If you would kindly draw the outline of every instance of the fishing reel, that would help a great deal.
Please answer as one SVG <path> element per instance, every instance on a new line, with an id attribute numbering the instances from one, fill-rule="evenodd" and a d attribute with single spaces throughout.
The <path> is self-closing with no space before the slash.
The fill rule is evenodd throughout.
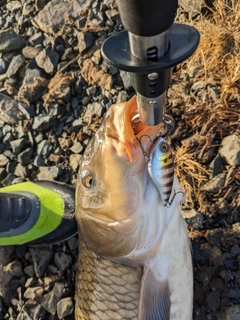
<path id="1" fill-rule="evenodd" d="M 121 70 L 131 73 L 132 83 L 137 95 L 138 110 L 140 121 L 147 125 L 152 126 L 163 123 L 168 131 L 172 131 L 174 127 L 174 121 L 169 115 L 165 115 L 165 108 L 166 92 L 170 84 L 171 78 L 172 68 L 192 55 L 198 45 L 200 37 L 198 31 L 193 27 L 186 25 L 173 23 L 176 13 L 178 5 L 177 0 L 117 0 L 118 7 L 123 24 L 126 30 L 116 33 L 105 41 L 102 46 L 102 54 L 106 61 L 110 64 Z"/>

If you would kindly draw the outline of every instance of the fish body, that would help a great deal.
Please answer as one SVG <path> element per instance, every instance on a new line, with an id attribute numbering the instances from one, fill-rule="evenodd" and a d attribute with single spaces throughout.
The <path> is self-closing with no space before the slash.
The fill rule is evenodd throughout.
<path id="1" fill-rule="evenodd" d="M 174 171 L 174 166 L 173 155 L 170 147 L 164 139 L 160 137 L 154 145 L 151 151 L 148 163 L 148 167 L 149 173 L 154 182 L 158 189 L 163 202 L 164 206 L 171 205 L 170 201 L 171 201 L 170 197 L 172 193 L 173 189 Z"/>
<path id="2" fill-rule="evenodd" d="M 143 149 L 150 155 L 152 142 L 156 138 L 160 127 L 148 127 L 140 123 L 133 125 L 132 120 L 137 112 L 137 104 L 135 96 L 127 103 L 112 106 L 107 113 L 104 121 L 92 140 L 88 145 L 81 162 L 78 177 L 76 192 L 76 217 L 81 237 L 79 252 L 81 260 L 78 265 L 78 271 L 76 279 L 76 308 L 75 319 L 97 319 L 97 313 L 101 312 L 101 319 L 176 320 L 192 320 L 193 287 L 191 254 L 186 226 L 180 211 L 179 204 L 183 196 L 177 193 L 170 207 L 164 206 L 157 187 L 149 173 L 147 164 L 144 158 L 138 141 L 141 140 Z M 89 252 L 94 252 L 95 265 L 94 270 L 81 253 L 82 242 Z M 124 268 L 130 273 L 126 294 L 113 294 L 125 288 L 125 284 L 120 275 Z M 106 274 L 105 279 L 97 268 L 97 261 L 110 264 L 105 268 Z M 175 175 L 172 186 L 177 190 L 181 187 Z M 111 274 L 112 284 L 106 282 L 110 277 L 107 268 Z M 130 303 L 127 297 L 133 297 L 134 303 Z M 90 277 L 86 271 L 93 270 Z M 96 303 L 98 299 L 105 304 Z M 151 138 L 141 139 L 144 135 Z M 140 286 L 135 285 L 140 281 Z M 92 290 L 87 290 L 88 285 Z M 123 317 L 120 312 L 125 312 Z M 114 311 L 115 315 L 110 314 Z"/>

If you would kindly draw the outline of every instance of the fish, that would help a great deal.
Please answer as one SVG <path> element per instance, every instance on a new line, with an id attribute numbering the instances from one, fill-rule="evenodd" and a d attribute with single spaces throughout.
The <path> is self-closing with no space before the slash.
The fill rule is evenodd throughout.
<path id="1" fill-rule="evenodd" d="M 171 201 L 170 197 L 173 191 L 174 169 L 174 161 L 172 152 L 170 147 L 164 138 L 160 137 L 155 143 L 151 150 L 150 155 L 148 161 L 148 170 L 151 177 L 158 189 L 164 206 L 171 205 Z"/>
<path id="2" fill-rule="evenodd" d="M 123 319 L 146 320 L 191 320 L 193 303 L 193 279 L 191 250 L 186 225 L 181 213 L 180 204 L 182 195 L 177 192 L 170 207 L 164 206 L 159 191 L 150 174 L 141 147 L 150 155 L 153 146 L 152 141 L 158 136 L 159 126 L 147 126 L 136 119 L 138 115 L 136 96 L 134 96 L 126 103 L 115 104 L 109 108 L 101 125 L 86 149 L 80 163 L 76 186 L 76 204 L 75 213 L 79 231 L 79 256 L 77 264 L 75 304 L 75 320 L 88 319 L 114 320 Z M 180 187 L 178 179 L 174 173 L 173 188 L 177 191 Z"/>

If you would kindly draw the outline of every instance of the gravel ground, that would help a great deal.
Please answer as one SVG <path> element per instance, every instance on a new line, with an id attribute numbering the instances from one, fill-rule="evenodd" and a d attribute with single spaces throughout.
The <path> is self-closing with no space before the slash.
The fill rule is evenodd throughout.
<path id="1" fill-rule="evenodd" d="M 123 29 L 117 9 L 112 1 L 76 0 L 65 1 L 57 0 L 48 1 L 44 0 L 2 1 L 0 9 L 0 172 L 0 183 L 2 187 L 27 180 L 55 180 L 74 185 L 80 159 L 89 141 L 101 123 L 102 117 L 109 106 L 117 102 L 127 101 L 134 93 L 127 74 L 107 65 L 102 59 L 100 49 L 102 42 L 111 35 Z M 217 98 L 217 88 L 213 86 L 208 92 L 199 82 L 194 82 L 194 72 L 189 76 L 178 67 L 174 72 L 172 85 L 168 93 L 167 110 L 177 121 L 177 128 L 171 139 L 172 145 L 192 148 L 198 162 L 208 170 L 207 180 L 202 185 L 199 195 L 204 206 L 199 205 L 199 200 L 193 199 L 195 205 L 184 209 L 183 214 L 188 224 L 193 248 L 195 290 L 194 305 L 194 320 L 210 319 L 223 320 L 237 320 L 240 316 L 240 236 L 239 185 L 240 143 L 237 125 L 226 126 L 223 135 L 205 134 L 200 140 L 191 127 L 191 108 L 187 111 L 181 106 L 187 102 L 191 105 L 191 94 L 201 98 L 205 91 L 213 100 Z M 0 290 L 0 319 L 67 319 L 74 319 L 74 283 L 78 250 L 78 238 L 73 238 L 52 247 L 32 248 L 25 246 L 0 248 L 0 264 L 4 265 L 0 272 L 1 285 Z M 193 10 L 188 14 L 195 15 Z M 206 143 L 210 141 L 211 147 Z"/>

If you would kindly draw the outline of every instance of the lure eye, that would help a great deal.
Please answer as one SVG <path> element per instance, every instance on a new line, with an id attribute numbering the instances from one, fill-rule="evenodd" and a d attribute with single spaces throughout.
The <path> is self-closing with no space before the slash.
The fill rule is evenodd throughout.
<path id="1" fill-rule="evenodd" d="M 165 143 L 163 143 L 160 147 L 161 151 L 163 152 L 167 152 L 168 150 L 168 145 Z"/>
<path id="2" fill-rule="evenodd" d="M 93 178 L 91 174 L 88 170 L 84 170 L 81 174 L 81 181 L 84 187 L 88 188 L 89 190 L 92 187 L 93 183 Z"/>

